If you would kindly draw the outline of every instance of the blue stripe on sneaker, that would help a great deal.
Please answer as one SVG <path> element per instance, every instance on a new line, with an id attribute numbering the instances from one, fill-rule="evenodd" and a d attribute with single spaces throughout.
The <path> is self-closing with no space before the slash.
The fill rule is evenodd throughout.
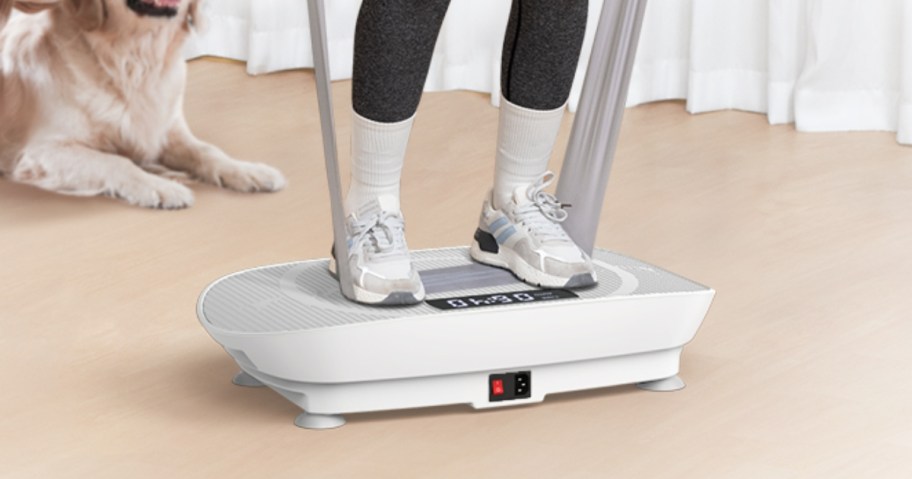
<path id="1" fill-rule="evenodd" d="M 516 231 L 515 227 L 511 225 L 510 227 L 506 229 L 497 236 L 496 240 L 498 244 L 504 244 Z"/>
<path id="2" fill-rule="evenodd" d="M 504 216 L 500 216 L 498 219 L 491 223 L 489 225 L 490 232 L 495 233 L 500 228 L 510 221 Z"/>

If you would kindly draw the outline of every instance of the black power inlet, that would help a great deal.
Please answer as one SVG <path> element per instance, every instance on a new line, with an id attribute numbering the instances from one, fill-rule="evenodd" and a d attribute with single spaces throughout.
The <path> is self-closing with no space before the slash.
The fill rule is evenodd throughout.
<path id="1" fill-rule="evenodd" d="M 531 371 L 522 371 L 518 372 L 511 372 L 500 374 L 493 374 L 489 376 L 489 400 L 493 402 L 529 398 L 531 397 Z"/>
<path id="2" fill-rule="evenodd" d="M 514 390 L 515 398 L 527 398 L 531 397 L 531 373 L 527 371 L 528 372 L 521 372 L 515 373 L 514 380 Z"/>

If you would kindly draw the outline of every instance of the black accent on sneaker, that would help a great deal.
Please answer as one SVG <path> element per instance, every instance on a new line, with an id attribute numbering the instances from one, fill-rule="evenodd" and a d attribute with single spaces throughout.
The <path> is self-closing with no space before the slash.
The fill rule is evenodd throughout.
<path id="1" fill-rule="evenodd" d="M 479 228 L 474 234 L 474 238 L 482 251 L 495 254 L 499 252 L 499 247 L 494 236 L 490 233 L 484 231 Z"/>
<path id="2" fill-rule="evenodd" d="M 337 266 L 337 262 L 335 252 L 335 245 L 334 242 L 331 248 L 331 257 L 328 263 L 328 272 L 332 278 L 338 281 L 339 277 L 338 271 L 336 271 Z"/>

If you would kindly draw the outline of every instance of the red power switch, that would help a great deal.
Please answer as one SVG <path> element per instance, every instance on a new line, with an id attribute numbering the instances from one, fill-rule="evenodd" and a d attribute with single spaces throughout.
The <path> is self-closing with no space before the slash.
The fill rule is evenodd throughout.
<path id="1" fill-rule="evenodd" d="M 503 395 L 504 391 L 503 380 L 500 379 L 496 379 L 491 381 L 492 394 L 495 396 Z"/>

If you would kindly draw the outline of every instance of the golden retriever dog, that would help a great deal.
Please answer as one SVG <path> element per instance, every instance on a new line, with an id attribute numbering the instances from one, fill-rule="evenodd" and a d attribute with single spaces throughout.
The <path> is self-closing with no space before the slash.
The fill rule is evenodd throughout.
<path id="1" fill-rule="evenodd" d="M 0 176 L 55 192 L 77 196 L 108 195 L 145 208 L 184 208 L 193 204 L 192 190 L 173 179 L 189 176 L 208 183 L 244 192 L 275 191 L 284 187 L 286 181 L 279 171 L 267 165 L 235 160 L 216 147 L 198 140 L 190 131 L 182 111 L 187 66 L 181 54 L 184 41 L 198 22 L 199 0 L 0 0 Z M 27 13 L 8 19 L 13 7 Z"/>

